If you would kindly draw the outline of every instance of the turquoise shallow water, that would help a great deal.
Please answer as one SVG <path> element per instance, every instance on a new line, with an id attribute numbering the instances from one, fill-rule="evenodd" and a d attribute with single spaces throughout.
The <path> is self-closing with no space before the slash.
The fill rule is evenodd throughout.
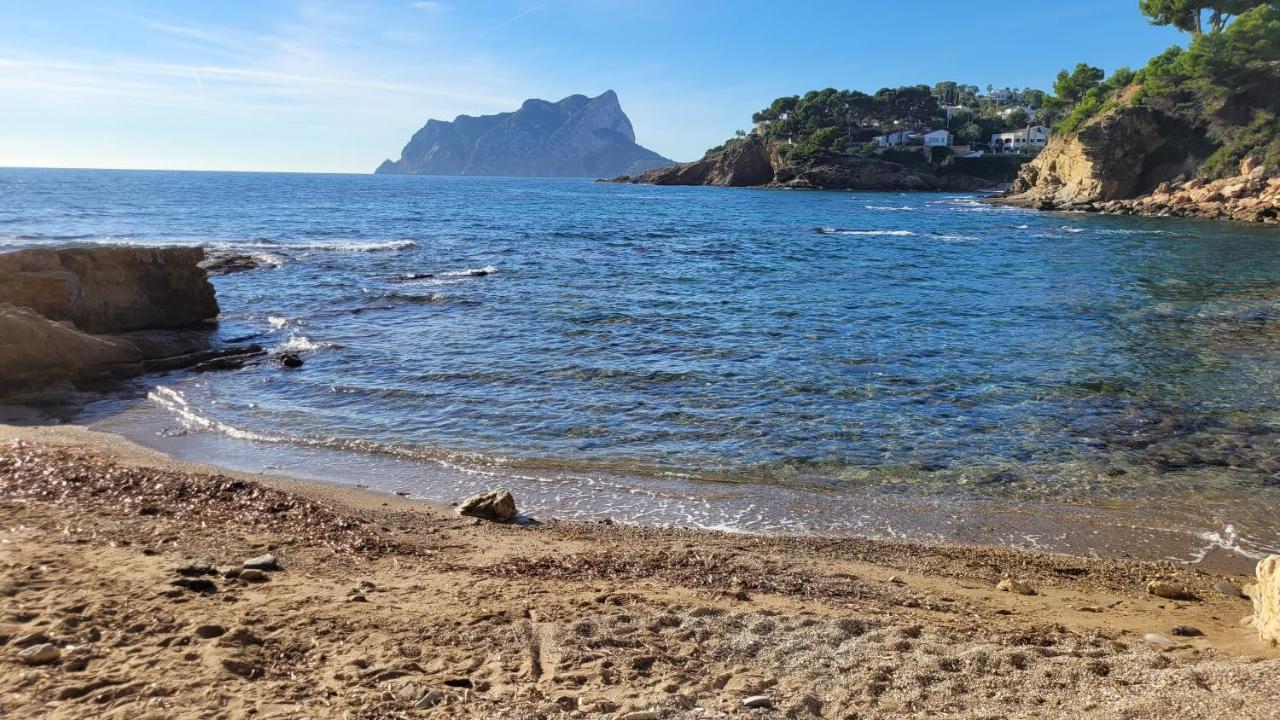
<path id="1" fill-rule="evenodd" d="M 615 490 L 590 493 L 597 511 L 620 512 L 611 492 L 643 498 L 669 482 L 704 502 L 748 488 L 769 488 L 749 518 L 722 500 L 698 524 L 766 529 L 807 522 L 804 507 L 770 499 L 777 488 L 829 497 L 913 498 L 925 502 L 1041 503 L 1164 510 L 1196 533 L 1215 533 L 1250 553 L 1280 545 L 1272 515 L 1280 496 L 1280 342 L 1280 230 L 1226 224 L 1033 212 L 985 205 L 975 195 L 773 191 L 623 186 L 569 180 L 0 169 L 0 246 L 13 247 L 109 242 L 198 244 L 257 255 L 265 269 L 215 278 L 224 313 L 218 336 L 303 352 L 307 365 L 295 373 L 266 364 L 228 373 L 153 378 L 135 391 L 157 432 L 199 433 L 283 453 L 297 449 L 530 477 L 604 483 Z M 425 496 L 440 495 L 425 480 L 410 489 Z"/>

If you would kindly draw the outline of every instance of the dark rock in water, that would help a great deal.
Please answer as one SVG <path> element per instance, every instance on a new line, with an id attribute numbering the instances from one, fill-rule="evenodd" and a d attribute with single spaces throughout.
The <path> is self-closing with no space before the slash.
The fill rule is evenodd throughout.
<path id="1" fill-rule="evenodd" d="M 304 364 L 302 359 L 297 353 L 289 352 L 280 355 L 278 361 L 283 367 L 290 368 L 296 368 L 300 367 Z"/>
<path id="2" fill-rule="evenodd" d="M 432 119 L 406 144 L 398 161 L 386 160 L 375 172 L 381 174 L 470 175 L 558 177 L 608 177 L 622 173 L 635 174 L 674 163 L 636 143 L 633 127 L 621 108 L 616 94 L 610 90 L 595 98 L 575 94 L 556 103 L 535 99 L 527 100 L 518 111 L 479 117 L 460 115 L 452 123 Z"/>
<path id="3" fill-rule="evenodd" d="M 496 490 L 473 496 L 465 500 L 457 509 L 458 514 L 498 522 L 506 522 L 512 520 L 517 514 L 516 504 L 511 493 L 505 490 Z"/>
<path id="4" fill-rule="evenodd" d="M 475 277 L 487 276 L 491 274 L 491 271 L 486 269 L 473 269 L 468 272 L 468 275 Z"/>
<path id="5" fill-rule="evenodd" d="M 211 275 L 225 275 L 254 270 L 264 267 L 263 263 L 253 256 L 244 254 L 214 252 L 209 253 L 208 257 L 198 265 Z"/>
<path id="6" fill-rule="evenodd" d="M 402 278 L 406 280 L 412 280 L 434 278 L 434 273 L 425 273 L 411 272 L 403 275 Z"/>

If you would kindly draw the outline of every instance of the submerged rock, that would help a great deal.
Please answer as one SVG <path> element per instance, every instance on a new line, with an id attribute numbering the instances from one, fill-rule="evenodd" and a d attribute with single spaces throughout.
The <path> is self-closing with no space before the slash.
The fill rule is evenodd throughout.
<path id="1" fill-rule="evenodd" d="M 510 492 L 505 490 L 495 490 L 489 492 L 476 495 L 465 500 L 457 509 L 459 515 L 467 516 L 499 522 L 506 522 L 512 520 L 518 514 L 514 498 Z"/>
<path id="2" fill-rule="evenodd" d="M 286 368 L 297 368 L 303 366 L 304 362 L 298 353 L 288 352 L 282 354 L 277 358 L 280 365 Z"/>

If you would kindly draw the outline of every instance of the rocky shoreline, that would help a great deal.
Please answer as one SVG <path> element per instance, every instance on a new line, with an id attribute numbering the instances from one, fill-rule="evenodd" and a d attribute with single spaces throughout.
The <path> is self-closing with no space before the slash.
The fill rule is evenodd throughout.
<path id="1" fill-rule="evenodd" d="M 1280 652 L 1236 621 L 1251 610 L 1238 591 L 1247 579 L 1207 574 L 1170 563 L 1117 562 L 1005 549 L 875 541 L 769 537 L 561 522 L 490 523 L 391 496 L 179 464 L 109 436 L 75 428 L 0 428 L 0 511 L 11 541 L 0 545 L 7 613 L 0 620 L 0 698 L 13 718 L 349 717 L 540 718 L 927 717 L 1218 717 L 1248 709 L 1260 718 L 1274 705 Z"/>
<path id="2" fill-rule="evenodd" d="M 1011 172 L 1005 177 L 982 177 L 966 173 L 959 166 L 944 170 L 927 163 L 908 165 L 872 157 L 842 158 L 809 165 L 797 165 L 786 160 L 771 141 L 753 134 L 729 142 L 722 150 L 708 153 L 703 159 L 648 171 L 639 175 L 615 177 L 608 182 L 625 184 L 678 185 L 701 185 L 733 187 L 891 191 L 948 191 L 963 192 L 990 189 L 1013 177 Z"/>
<path id="3" fill-rule="evenodd" d="M 62 402 L 79 387 L 99 385 L 146 373 L 186 368 L 211 369 L 234 367 L 265 353 L 258 345 L 218 346 L 209 334 L 220 311 L 214 289 L 201 265 L 206 256 L 199 247 L 169 247 L 153 248 L 104 246 L 87 248 L 30 249 L 0 254 L 0 394 L 10 402 L 45 404 Z"/>

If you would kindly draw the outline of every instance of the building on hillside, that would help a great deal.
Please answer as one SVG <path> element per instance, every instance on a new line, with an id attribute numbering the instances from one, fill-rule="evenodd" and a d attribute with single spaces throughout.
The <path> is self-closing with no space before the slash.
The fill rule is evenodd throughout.
<path id="1" fill-rule="evenodd" d="M 922 135 L 917 132 L 904 130 L 891 133 L 877 137 L 875 141 L 879 147 L 885 147 L 908 144 Z"/>
<path id="2" fill-rule="evenodd" d="M 923 135 L 924 143 L 925 147 L 930 147 L 951 146 L 953 141 L 953 134 L 946 130 L 935 130 Z"/>
<path id="3" fill-rule="evenodd" d="M 1044 148 L 1050 136 L 1050 128 L 1043 126 L 1032 126 L 1027 128 L 1011 132 L 994 134 L 991 138 L 991 150 L 996 153 L 1015 153 L 1027 149 L 1038 150 Z"/>

